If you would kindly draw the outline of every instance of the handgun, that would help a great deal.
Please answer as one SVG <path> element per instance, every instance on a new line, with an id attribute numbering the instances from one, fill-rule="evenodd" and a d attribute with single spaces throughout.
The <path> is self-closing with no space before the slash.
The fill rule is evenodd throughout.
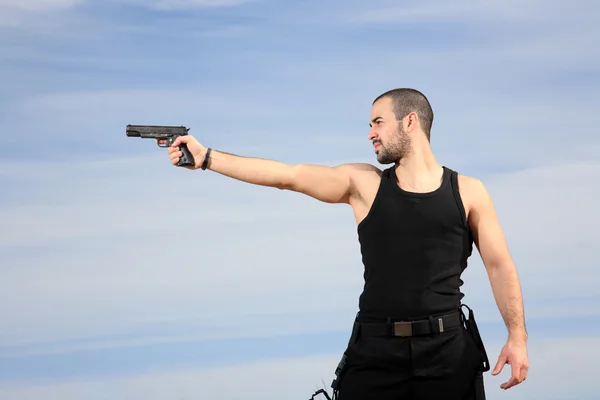
<path id="1" fill-rule="evenodd" d="M 168 147 L 180 136 L 187 136 L 189 129 L 184 126 L 167 126 L 145 125 L 130 125 L 132 124 L 126 126 L 126 133 L 127 137 L 135 137 L 156 139 L 158 147 Z M 182 156 L 176 166 L 194 166 L 195 164 L 194 158 L 188 149 L 186 145 L 182 143 L 179 147 L 182 152 Z"/>

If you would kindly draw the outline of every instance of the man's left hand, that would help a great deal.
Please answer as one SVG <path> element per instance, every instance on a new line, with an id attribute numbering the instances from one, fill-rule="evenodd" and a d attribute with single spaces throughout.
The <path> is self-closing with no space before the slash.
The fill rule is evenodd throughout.
<path id="1" fill-rule="evenodd" d="M 498 361 L 492 373 L 495 376 L 501 372 L 505 364 L 510 364 L 512 373 L 510 380 L 504 383 L 500 387 L 505 390 L 506 390 L 521 383 L 526 380 L 529 367 L 526 343 L 524 340 L 518 339 L 509 339 L 502 349 L 498 359 Z"/>

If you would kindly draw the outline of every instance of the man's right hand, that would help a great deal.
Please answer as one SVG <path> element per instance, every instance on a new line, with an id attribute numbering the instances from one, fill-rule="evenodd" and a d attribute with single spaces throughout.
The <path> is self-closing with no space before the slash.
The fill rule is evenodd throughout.
<path id="1" fill-rule="evenodd" d="M 179 146 L 185 143 L 188 149 L 194 158 L 194 166 L 185 166 L 185 168 L 193 170 L 200 168 L 204 160 L 206 153 L 206 148 L 199 143 L 197 139 L 190 135 L 184 136 L 179 136 L 171 145 L 168 149 L 168 153 L 172 164 L 175 165 L 178 163 L 182 154 L 181 150 Z"/>

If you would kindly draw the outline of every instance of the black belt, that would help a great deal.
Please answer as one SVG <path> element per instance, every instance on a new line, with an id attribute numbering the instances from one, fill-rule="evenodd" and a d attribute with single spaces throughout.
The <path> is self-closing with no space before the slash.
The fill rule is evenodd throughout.
<path id="1" fill-rule="evenodd" d="M 425 319 L 413 321 L 408 321 L 370 322 L 358 322 L 361 336 L 395 336 L 406 337 L 431 334 L 434 333 L 443 333 L 446 329 L 456 327 L 462 324 L 461 316 L 459 312 L 455 312 L 450 314 L 435 316 Z"/>

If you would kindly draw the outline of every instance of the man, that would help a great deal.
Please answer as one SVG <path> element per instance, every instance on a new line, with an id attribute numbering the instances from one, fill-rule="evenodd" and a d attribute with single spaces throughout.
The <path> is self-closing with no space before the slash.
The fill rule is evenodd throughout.
<path id="1" fill-rule="evenodd" d="M 367 399 L 481 399 L 483 387 L 476 388 L 476 382 L 481 380 L 485 352 L 473 329 L 467 330 L 465 315 L 462 311 L 461 277 L 475 242 L 485 264 L 496 301 L 508 331 L 508 339 L 491 374 L 497 375 L 507 363 L 511 365 L 512 375 L 500 388 L 507 389 L 525 381 L 528 372 L 527 337 L 519 279 L 487 190 L 478 179 L 461 175 L 437 163 L 429 144 L 433 115 L 428 99 L 416 89 L 392 89 L 376 98 L 372 105 L 369 136 L 380 164 L 394 164 L 383 171 L 369 164 L 346 164 L 333 167 L 314 165 L 287 165 L 277 161 L 237 156 L 203 147 L 193 136 L 179 137 L 167 151 L 174 166 L 181 156 L 180 145 L 185 143 L 195 159 L 194 169 L 208 169 L 243 182 L 299 192 L 326 203 L 343 203 L 351 206 L 356 220 L 364 267 L 364 289 L 359 300 L 359 310 L 350 342 L 346 351 L 336 393 L 340 400 Z"/>

